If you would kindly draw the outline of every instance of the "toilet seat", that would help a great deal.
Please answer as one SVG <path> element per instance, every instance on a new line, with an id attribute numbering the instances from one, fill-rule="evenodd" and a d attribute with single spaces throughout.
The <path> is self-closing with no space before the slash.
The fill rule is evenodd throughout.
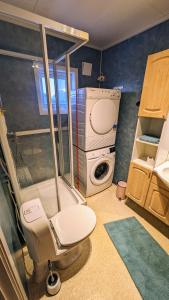
<path id="1" fill-rule="evenodd" d="M 60 243 L 63 246 L 70 246 L 74 244 L 79 242 L 87 237 L 92 232 L 95 227 L 96 223 L 96 218 L 95 214 L 92 209 L 86 206 L 76 204 L 78 205 L 73 205 L 63 210 L 58 213 L 53 217 L 50 220 L 52 224 Z"/>

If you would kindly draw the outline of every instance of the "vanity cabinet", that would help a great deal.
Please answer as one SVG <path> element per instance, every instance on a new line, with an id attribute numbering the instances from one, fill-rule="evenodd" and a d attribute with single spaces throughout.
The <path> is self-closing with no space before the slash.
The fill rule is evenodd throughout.
<path id="1" fill-rule="evenodd" d="M 134 143 L 127 184 L 126 196 L 134 201 L 138 204 L 146 209 L 163 222 L 169 225 L 169 189 L 159 178 L 154 172 L 154 168 L 168 159 L 169 144 L 168 141 L 169 115 L 168 116 L 169 108 L 169 49 L 167 50 L 153 54 L 148 57 L 142 92 L 139 111 L 139 115 L 134 142 Z M 152 141 L 152 137 L 157 137 L 156 141 Z"/>
<path id="2" fill-rule="evenodd" d="M 169 108 L 169 50 L 167 50 L 148 56 L 146 69 L 143 86 L 140 105 L 139 112 L 139 116 L 141 117 L 164 118 L 166 118 Z"/>
<path id="3" fill-rule="evenodd" d="M 126 193 L 127 197 L 128 197 L 133 200 L 141 206 L 144 206 L 148 190 L 150 182 L 152 171 L 140 165 L 133 162 L 131 162 L 130 165 L 129 173 L 128 177 Z"/>
<path id="4" fill-rule="evenodd" d="M 151 183 L 149 189 L 147 197 L 145 204 L 145 208 L 158 218 L 165 223 L 169 225 L 169 191 L 166 190 L 153 183 Z"/>
<path id="5" fill-rule="evenodd" d="M 126 192 L 126 196 L 133 200 L 138 204 L 143 207 L 150 212 L 155 216 L 168 225 L 169 225 L 169 189 L 164 184 L 152 171 L 147 168 L 135 163 L 131 162 L 130 166 L 128 179 Z"/>

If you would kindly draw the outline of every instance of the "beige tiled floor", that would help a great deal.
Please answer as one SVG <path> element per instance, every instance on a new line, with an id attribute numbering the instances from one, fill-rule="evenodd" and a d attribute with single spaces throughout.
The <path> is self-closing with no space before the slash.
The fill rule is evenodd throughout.
<path id="1" fill-rule="evenodd" d="M 59 300 L 112 300 L 110 299 L 119 300 L 135 300 L 142 299 L 137 289 L 116 249 L 109 238 L 103 226 L 104 223 L 129 217 L 134 216 L 142 223 L 149 232 L 169 254 L 169 242 L 167 235 L 169 236 L 169 229 L 164 225 L 145 211 L 137 206 L 133 202 L 125 204 L 116 199 L 115 194 L 115 186 L 112 187 L 99 194 L 89 198 L 87 201 L 89 206 L 94 209 L 97 217 L 97 226 L 90 238 L 90 243 L 88 240 L 84 245 L 84 250 L 80 258 L 70 267 L 66 270 L 60 272 L 62 282 L 62 286 L 60 292 L 56 296 L 50 297 L 50 299 Z M 44 286 L 31 283 L 32 300 L 42 299 L 44 300 L 49 298 L 45 293 Z M 160 231 L 156 229 L 160 227 Z"/>

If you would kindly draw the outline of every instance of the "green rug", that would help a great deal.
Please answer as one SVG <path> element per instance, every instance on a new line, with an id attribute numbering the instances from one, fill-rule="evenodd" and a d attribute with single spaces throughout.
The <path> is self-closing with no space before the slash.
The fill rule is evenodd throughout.
<path id="1" fill-rule="evenodd" d="M 118 251 L 125 264 L 141 295 L 145 300 L 169 300 L 169 256 L 151 236 L 139 222 L 133 217 L 105 224 L 104 225 L 108 233 L 110 238 Z"/>

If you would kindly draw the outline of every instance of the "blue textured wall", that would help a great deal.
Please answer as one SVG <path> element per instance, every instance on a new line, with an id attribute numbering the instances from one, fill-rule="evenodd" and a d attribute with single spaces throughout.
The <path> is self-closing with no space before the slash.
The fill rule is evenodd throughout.
<path id="1" fill-rule="evenodd" d="M 18 131 L 45 128 L 49 128 L 49 117 L 44 115 L 39 114 L 38 100 L 36 90 L 34 74 L 31 61 L 23 60 L 0 55 L 0 94 L 6 110 L 5 114 L 8 131 Z M 50 138 L 49 134 L 24 137 L 16 139 L 9 139 L 12 151 L 15 159 L 16 167 L 22 169 L 23 173 L 21 185 L 26 186 L 30 184 L 25 175 L 24 167 L 27 166 L 31 174 L 34 183 L 53 177 L 53 165 Z M 37 56 L 42 56 L 40 38 L 39 32 L 22 27 L 6 22 L 0 21 L 0 49 L 15 51 Z M 87 47 L 82 47 L 71 56 L 71 66 L 78 69 L 78 83 L 79 87 L 89 86 L 94 87 L 98 86 L 97 78 L 99 73 L 100 51 Z M 52 59 L 56 58 L 70 47 L 73 43 L 51 36 L 47 36 L 48 56 Z M 82 76 L 82 61 L 92 63 L 92 76 Z M 64 144 L 66 151 L 68 151 L 68 140 Z M 67 119 L 66 116 L 61 116 L 65 125 Z M 65 153 L 67 158 L 68 160 L 68 153 Z"/>
<path id="2" fill-rule="evenodd" d="M 113 181 L 116 182 L 127 179 L 129 163 L 130 163 L 136 125 L 138 108 L 136 107 L 136 103 L 140 98 L 147 58 L 148 55 L 164 50 L 169 48 L 169 21 L 165 22 L 131 38 L 123 42 L 108 49 L 103 52 L 103 72 L 106 76 L 106 80 L 104 84 L 104 88 L 111 88 L 115 86 L 123 86 L 122 95 L 120 106 L 119 119 L 116 142 L 116 161 L 114 177 Z"/>

